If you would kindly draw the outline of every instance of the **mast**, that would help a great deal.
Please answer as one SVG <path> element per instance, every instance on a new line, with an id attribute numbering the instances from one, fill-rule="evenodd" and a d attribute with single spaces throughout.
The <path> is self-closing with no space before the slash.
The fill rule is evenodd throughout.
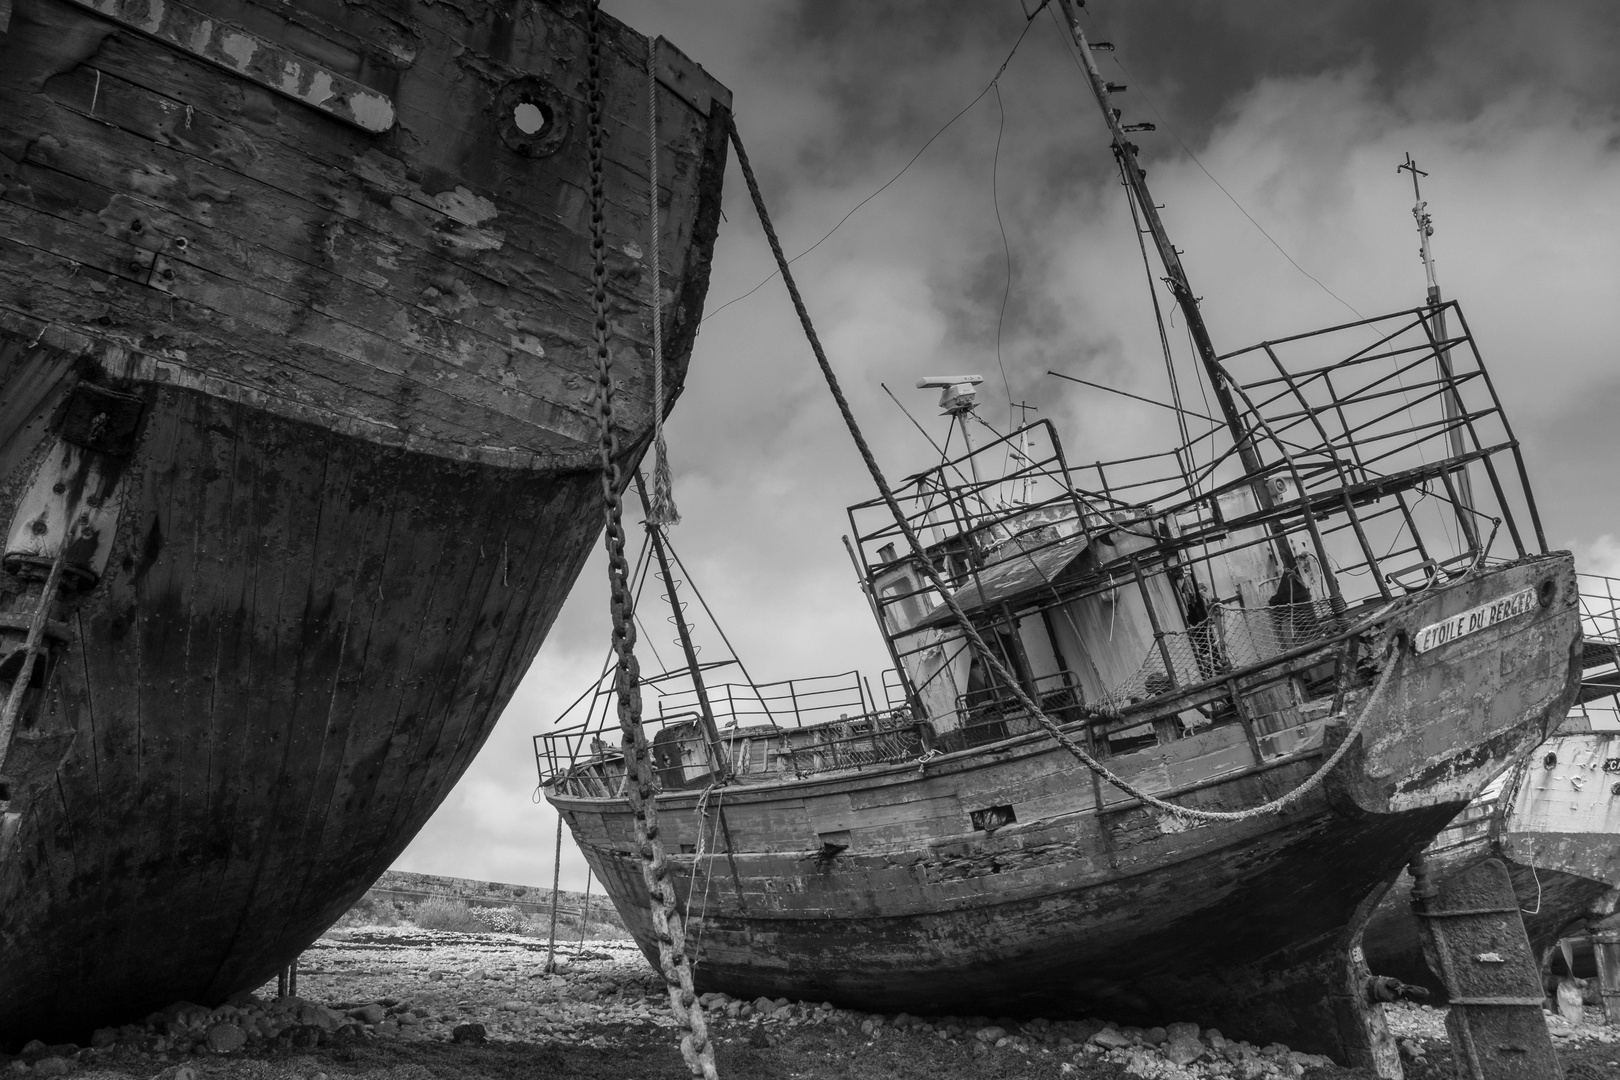
<path id="1" fill-rule="evenodd" d="M 1434 231 L 1432 218 L 1421 195 L 1418 177 L 1429 175 L 1418 167 L 1408 152 L 1405 161 L 1396 170 L 1411 172 L 1415 202 L 1412 210 L 1420 240 L 1419 254 L 1425 270 L 1427 289 L 1427 302 L 1432 310 L 1432 332 L 1437 342 L 1447 341 L 1448 333 L 1430 240 Z M 1450 349 L 1436 348 L 1437 365 L 1446 388 L 1441 397 L 1447 432 L 1448 446 L 1453 457 L 1460 457 L 1466 452 L 1461 421 L 1466 414 L 1454 381 L 1450 363 Z M 1478 547 L 1477 528 L 1472 516 L 1474 503 L 1468 469 L 1465 464 L 1455 469 L 1459 524 L 1472 549 Z"/>
<path id="2" fill-rule="evenodd" d="M 711 771 L 719 781 L 727 779 L 730 771 L 699 664 L 676 592 L 675 584 L 665 548 L 660 525 L 651 519 L 645 523 L 663 577 L 668 590 L 667 595 L 673 614 L 673 621 L 678 631 L 678 639 L 691 675 L 699 705 L 701 722 L 710 749 Z M 644 506 L 649 505 L 644 481 L 638 469 L 635 478 L 638 493 Z"/>
<path id="3" fill-rule="evenodd" d="M 1087 77 L 1112 136 L 1112 146 L 1129 189 L 1139 205 L 1166 272 L 1167 280 L 1187 323 L 1196 352 L 1204 366 L 1246 474 L 1259 477 L 1264 470 L 1229 387 L 1178 252 L 1168 235 L 1136 157 L 1137 148 L 1128 138 L 1110 94 L 1125 87 L 1106 82 L 1098 70 L 1091 48 L 1078 21 L 1076 0 L 1059 0 L 1072 38 L 1080 52 Z M 1260 479 L 1253 486 L 1262 507 L 1270 507 L 1271 500 Z"/>
<path id="4" fill-rule="evenodd" d="M 1230 433 L 1258 510 L 1271 510 L 1276 504 L 1266 480 L 1266 471 L 1238 409 L 1176 247 L 1172 244 L 1146 183 L 1145 174 L 1136 157 L 1137 147 L 1126 136 L 1119 109 L 1113 105 L 1111 93 L 1126 88 L 1106 82 L 1099 72 L 1090 45 L 1078 21 L 1078 8 L 1085 0 L 1058 0 L 1073 40 L 1079 50 L 1090 85 L 1111 134 L 1113 148 L 1127 186 L 1139 206 L 1164 267 L 1169 285 L 1186 321 L 1194 345 Z M 1268 527 L 1282 572 L 1297 575 L 1297 558 L 1282 523 L 1273 520 Z M 1329 590 L 1336 607 L 1342 604 L 1336 585 Z M 1331 576 L 1324 562 L 1321 570 L 1331 585 Z"/>

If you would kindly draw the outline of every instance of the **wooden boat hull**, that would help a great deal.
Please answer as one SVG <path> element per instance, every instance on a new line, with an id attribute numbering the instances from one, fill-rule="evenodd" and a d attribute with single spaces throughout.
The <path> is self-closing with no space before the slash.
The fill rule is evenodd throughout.
<path id="1" fill-rule="evenodd" d="M 1620 825 L 1611 809 L 1614 798 L 1613 764 L 1620 749 L 1620 737 L 1600 733 L 1558 734 L 1534 750 L 1504 793 L 1489 828 L 1430 857 L 1431 873 L 1440 880 L 1494 856 L 1509 868 L 1527 936 L 1536 955 L 1545 956 L 1557 940 L 1613 916 L 1620 896 Z M 1372 970 L 1427 988 L 1442 1001 L 1447 989 L 1425 962 L 1420 928 L 1410 909 L 1411 878 L 1405 871 L 1372 916 L 1365 934 L 1365 953 Z"/>
<path id="2" fill-rule="evenodd" d="M 366 890 L 444 799 L 498 720 L 601 530 L 590 335 L 584 9 L 568 4 L 398 4 L 202 0 L 151 6 L 107 0 L 19 0 L 0 9 L 0 524 L 10 523 L 0 590 L 0 693 L 16 678 L 25 631 L 45 604 L 48 662 L 6 750 L 0 836 L 0 1044 L 87 1036 L 183 998 L 211 1005 L 274 974 Z M 658 49 L 667 399 L 652 398 L 646 39 L 604 19 L 607 233 L 621 465 L 636 462 L 683 379 L 707 283 L 725 155 L 728 94 L 666 43 Z M 548 125 L 529 142 L 512 125 L 519 103 L 543 109 Z M 42 599 L 46 568 L 58 559 L 68 588 Z"/>
<path id="3" fill-rule="evenodd" d="M 1349 1057 L 1348 998 L 1362 992 L 1350 956 L 1366 915 L 1397 873 L 1485 783 L 1541 738 L 1572 698 L 1571 650 L 1577 638 L 1573 576 L 1567 555 L 1528 560 L 1412 602 L 1369 637 L 1405 636 L 1492 596 L 1538 587 L 1542 605 L 1524 621 L 1408 657 L 1341 768 L 1286 814 L 1192 826 L 1096 785 L 1072 758 L 1039 735 L 867 773 L 717 789 L 701 802 L 693 793 L 660 795 L 660 831 L 669 850 L 713 852 L 672 856 L 677 888 L 693 922 L 689 937 L 700 985 L 733 993 L 823 999 L 876 1010 L 985 1015 L 1101 1015 L 1124 1020 L 1193 1020 L 1238 1037 Z M 1233 809 L 1256 805 L 1302 784 L 1322 760 L 1322 742 L 1251 766 L 1219 728 L 1110 759 L 1122 775 L 1198 808 Z M 561 794 L 549 792 L 638 942 L 654 956 L 648 903 L 623 802 Z M 985 806 L 1010 807 L 1015 825 L 969 831 L 970 812 Z M 1351 716 L 1368 700 L 1366 688 L 1349 695 Z"/>

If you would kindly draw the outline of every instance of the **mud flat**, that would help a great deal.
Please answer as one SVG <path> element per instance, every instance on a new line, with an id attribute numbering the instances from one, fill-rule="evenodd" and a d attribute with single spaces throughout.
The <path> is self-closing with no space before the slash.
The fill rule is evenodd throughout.
<path id="1" fill-rule="evenodd" d="M 399 926 L 348 928 L 331 932 L 303 955 L 298 1002 L 273 1002 L 275 986 L 216 1010 L 176 1007 L 148 1023 L 98 1032 L 87 1047 L 36 1044 L 1 1067 L 13 1077 L 71 1075 L 88 1080 L 431 1080 L 678 1080 L 686 1075 L 658 979 L 628 941 L 590 941 L 559 946 L 560 972 L 546 975 L 547 942 L 510 934 L 464 934 Z M 742 1001 L 706 994 L 722 1075 L 733 1080 L 783 1080 L 1085 1077 L 1103 1080 L 1133 1076 L 1151 1080 L 1343 1080 L 1362 1075 L 1280 1046 L 1255 1047 L 1185 1023 L 1143 1030 L 1095 1020 L 1020 1023 L 992 1017 L 921 1017 L 853 1012 L 817 1002 Z M 1391 1011 L 1392 1027 L 1405 1044 L 1409 1080 L 1449 1080 L 1453 1075 L 1442 1010 L 1401 1005 Z M 1599 1009 L 1590 1009 L 1585 1027 L 1550 1021 L 1567 1076 L 1614 1075 L 1620 1067 L 1620 1030 L 1601 1026 Z"/>

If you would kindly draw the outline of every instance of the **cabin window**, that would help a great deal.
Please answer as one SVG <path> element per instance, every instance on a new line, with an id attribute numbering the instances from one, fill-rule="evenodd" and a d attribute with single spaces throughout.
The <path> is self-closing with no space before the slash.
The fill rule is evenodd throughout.
<path id="1" fill-rule="evenodd" d="M 1016 822 L 1016 816 L 1012 805 L 1008 804 L 988 807 L 970 812 L 970 819 L 973 829 L 988 831 Z"/>
<path id="2" fill-rule="evenodd" d="M 882 606 L 891 616 L 894 623 L 901 628 L 908 628 L 916 624 L 926 612 L 923 598 L 915 592 L 917 587 L 909 575 L 903 575 L 897 579 L 884 585 L 880 592 L 887 602 Z"/>

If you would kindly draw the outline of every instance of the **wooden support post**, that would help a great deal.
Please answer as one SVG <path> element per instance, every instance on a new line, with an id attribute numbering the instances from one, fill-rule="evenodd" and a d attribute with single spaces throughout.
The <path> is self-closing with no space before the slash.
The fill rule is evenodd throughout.
<path id="1" fill-rule="evenodd" d="M 1592 932 L 1592 938 L 1603 1005 L 1607 1022 L 1611 1025 L 1620 1025 L 1620 926 L 1611 927 L 1606 925 L 1610 920 L 1606 919 Z"/>
<path id="2" fill-rule="evenodd" d="M 1554 1054 L 1542 1011 L 1544 995 L 1537 964 L 1524 931 L 1518 901 L 1504 864 L 1493 858 L 1436 883 L 1431 877 L 1426 859 L 1420 854 L 1411 864 L 1413 909 L 1422 923 L 1425 959 L 1446 984 L 1450 1005 L 1446 1023 L 1457 1075 L 1464 1080 L 1562 1080 L 1562 1071 Z"/>

